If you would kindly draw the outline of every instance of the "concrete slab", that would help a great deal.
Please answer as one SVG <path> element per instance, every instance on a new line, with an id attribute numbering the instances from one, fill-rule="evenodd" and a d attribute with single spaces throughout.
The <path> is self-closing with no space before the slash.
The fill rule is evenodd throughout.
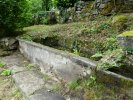
<path id="1" fill-rule="evenodd" d="M 8 68 L 11 70 L 12 70 L 13 74 L 18 73 L 23 71 L 27 71 L 28 69 L 26 67 L 22 67 L 15 65 Z"/>
<path id="2" fill-rule="evenodd" d="M 42 88 L 44 85 L 44 81 L 42 77 L 41 79 L 41 76 L 33 71 L 24 71 L 26 72 L 21 72 L 17 74 L 15 74 L 12 76 L 18 86 L 26 96 L 28 96 L 32 94 L 37 90 Z"/>
<path id="3" fill-rule="evenodd" d="M 42 90 L 44 91 L 38 91 L 40 92 L 36 93 L 35 94 L 30 96 L 30 100 L 64 100 L 66 99 L 61 96 L 61 95 L 54 93 L 49 92 Z"/>

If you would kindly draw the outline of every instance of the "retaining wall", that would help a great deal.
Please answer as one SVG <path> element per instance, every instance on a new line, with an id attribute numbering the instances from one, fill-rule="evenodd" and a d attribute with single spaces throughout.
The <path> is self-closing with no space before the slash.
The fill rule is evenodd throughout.
<path id="1" fill-rule="evenodd" d="M 51 48 L 50 47 L 39 44 L 32 42 L 19 39 L 19 46 L 21 53 L 34 63 L 38 65 L 43 73 L 47 72 L 57 73 L 55 74 L 59 76 L 63 79 L 67 81 L 75 80 L 76 79 L 80 78 L 84 76 L 95 74 L 97 77 L 97 81 L 103 83 L 104 83 L 108 86 L 112 86 L 112 85 L 117 87 L 122 88 L 128 89 L 128 87 L 132 87 L 133 85 L 133 79 L 125 77 L 121 75 L 117 74 L 113 72 L 101 70 L 96 70 L 96 62 L 90 60 L 86 58 L 73 55 L 69 53 L 59 50 Z"/>
<path id="2" fill-rule="evenodd" d="M 57 75 L 62 77 L 63 79 L 68 81 L 73 80 L 79 78 L 83 76 L 89 75 L 93 72 L 91 71 L 96 69 L 95 68 L 96 64 L 90 60 L 89 60 L 85 58 L 76 56 L 69 53 L 64 52 L 60 50 L 58 50 L 39 44 L 32 42 L 19 39 L 19 46 L 21 53 L 34 63 L 38 65 L 43 73 L 48 72 L 53 72 L 57 74 Z"/>

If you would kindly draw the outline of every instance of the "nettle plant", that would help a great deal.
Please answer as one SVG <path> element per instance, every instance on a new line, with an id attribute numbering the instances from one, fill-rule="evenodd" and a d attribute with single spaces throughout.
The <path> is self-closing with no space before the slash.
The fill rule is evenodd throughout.
<path id="1" fill-rule="evenodd" d="M 105 52 L 103 57 L 100 61 L 98 65 L 98 69 L 109 70 L 107 69 L 115 68 L 119 68 L 124 66 L 125 56 L 125 54 L 123 50 L 121 49 L 115 49 L 117 50 L 109 51 Z"/>

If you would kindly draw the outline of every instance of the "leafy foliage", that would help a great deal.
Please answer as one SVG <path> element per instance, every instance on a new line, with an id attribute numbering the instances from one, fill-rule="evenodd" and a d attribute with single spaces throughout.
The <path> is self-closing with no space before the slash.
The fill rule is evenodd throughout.
<path id="1" fill-rule="evenodd" d="M 103 54 L 98 52 L 99 53 L 97 53 L 90 57 L 92 58 L 92 59 L 97 61 L 101 59 L 103 56 Z"/>
<path id="2" fill-rule="evenodd" d="M 112 38 L 107 38 L 105 42 L 104 43 L 104 49 L 105 51 L 109 50 L 113 51 L 111 50 L 114 50 L 118 48 L 117 38 L 111 37 Z"/>
<path id="3" fill-rule="evenodd" d="M 69 89 L 74 90 L 78 89 L 79 88 L 89 88 L 95 85 L 96 83 L 96 76 L 94 75 L 92 75 L 86 78 L 75 80 L 69 82 L 68 85 Z"/>
<path id="4" fill-rule="evenodd" d="M 4 62 L 0 61 L 0 68 L 3 68 L 6 64 Z"/>
<path id="5" fill-rule="evenodd" d="M 39 12 L 37 11 L 42 11 L 42 5 L 43 1 L 41 0 L 28 0 L 28 1 L 30 12 L 31 13 L 33 14 Z"/>
<path id="6" fill-rule="evenodd" d="M 107 51 L 104 55 L 104 56 L 99 63 L 98 66 L 99 69 L 104 69 L 105 70 L 116 67 L 122 67 L 124 65 L 125 55 L 124 51 L 121 49 L 117 49 L 112 51 Z"/>
<path id="7" fill-rule="evenodd" d="M 5 76 L 9 76 L 13 73 L 12 72 L 11 70 L 7 70 L 7 69 L 3 71 L 2 72 L 0 75 Z"/>
<path id="8" fill-rule="evenodd" d="M 89 88 L 94 85 L 95 85 L 96 81 L 96 76 L 90 76 L 90 77 L 83 81 L 83 83 L 82 83 L 85 88 Z"/>
<path id="9" fill-rule="evenodd" d="M 79 84 L 77 80 L 73 80 L 75 81 L 72 81 L 68 83 L 68 87 L 73 90 L 77 88 L 79 85 Z"/>
<path id="10" fill-rule="evenodd" d="M 52 6 L 52 0 L 41 0 L 43 1 L 42 6 L 42 7 L 44 11 L 48 11 L 52 8 L 53 4 Z"/>
<path id="11" fill-rule="evenodd" d="M 26 12 L 28 12 L 28 8 L 27 1 L 25 0 L 0 0 L 0 32 L 2 29 L 2 33 L 9 33 L 13 32 L 17 29 L 24 27 L 26 25 L 28 17 L 28 13 Z"/>

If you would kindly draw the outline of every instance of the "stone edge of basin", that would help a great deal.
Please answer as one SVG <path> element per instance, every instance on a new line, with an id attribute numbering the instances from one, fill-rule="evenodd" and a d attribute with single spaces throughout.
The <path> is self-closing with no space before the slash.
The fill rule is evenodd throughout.
<path id="1" fill-rule="evenodd" d="M 67 53 L 61 50 L 59 50 L 46 46 L 33 42 L 24 40 L 22 39 L 17 39 L 21 42 L 24 42 L 34 46 L 36 46 L 42 49 L 48 50 L 53 53 L 62 55 L 63 56 L 70 59 L 72 61 L 78 64 L 87 68 L 87 67 L 91 68 L 98 77 L 100 82 L 105 83 L 109 84 L 108 83 L 112 85 L 116 85 L 117 83 L 117 86 L 122 87 L 124 84 L 129 85 L 128 83 L 130 82 L 133 83 L 133 79 L 125 77 L 116 73 L 109 71 L 100 70 L 96 70 L 96 66 L 97 64 L 96 62 L 91 60 L 87 58 L 82 57 L 73 55 L 71 53 Z M 112 79 L 112 83 L 111 81 L 106 79 L 108 77 L 110 79 Z"/>
<path id="2" fill-rule="evenodd" d="M 98 70 L 97 69 L 96 74 L 98 81 L 99 82 L 105 83 L 106 85 L 110 87 L 110 86 L 114 85 L 113 86 L 121 88 L 130 87 L 132 87 L 133 85 L 133 79 L 126 77 L 116 73 L 110 71 Z"/>
<path id="3" fill-rule="evenodd" d="M 89 67 L 93 69 L 97 69 L 96 68 L 97 63 L 96 62 L 91 60 L 84 57 L 77 56 L 73 54 L 65 52 L 61 50 L 60 50 L 47 46 L 37 43 L 29 41 L 24 40 L 22 39 L 18 39 L 18 41 L 27 43 L 33 46 L 36 46 L 42 49 L 44 49 L 51 52 L 56 54 L 60 54 L 60 55 L 65 57 L 78 64 L 85 67 Z"/>

